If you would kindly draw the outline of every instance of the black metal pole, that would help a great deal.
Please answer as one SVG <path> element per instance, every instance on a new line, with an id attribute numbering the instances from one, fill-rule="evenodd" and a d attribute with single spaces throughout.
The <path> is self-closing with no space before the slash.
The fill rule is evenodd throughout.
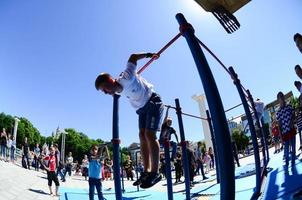
<path id="1" fill-rule="evenodd" d="M 180 25 L 180 30 L 185 38 L 191 51 L 193 57 L 198 70 L 205 93 L 209 107 L 213 123 L 214 134 L 215 136 L 218 155 L 220 181 L 220 193 L 221 191 L 220 199 L 226 200 L 230 200 L 235 199 L 235 179 L 233 155 L 231 144 L 231 139 L 227 122 L 223 106 L 217 86 L 210 68 L 203 52 L 200 46 L 198 41 L 195 36 L 193 27 L 188 23 L 182 14 L 177 14 L 176 17 L 177 20 Z"/>
<path id="2" fill-rule="evenodd" d="M 216 170 L 216 175 L 217 183 L 220 183 L 219 168 L 218 156 L 216 144 L 214 133 L 213 129 L 212 122 L 209 111 L 207 109 L 206 111 L 207 119 L 211 135 L 211 138 L 213 146 L 214 153 L 215 159 L 214 158 Z"/>
<path id="3" fill-rule="evenodd" d="M 113 123 L 112 127 L 113 133 L 112 137 L 113 151 L 113 162 L 114 178 L 115 192 L 116 200 L 122 200 L 122 193 L 121 184 L 120 177 L 121 179 L 120 172 L 120 167 L 119 148 L 119 142 L 120 144 L 119 135 L 119 118 L 118 114 L 119 106 L 119 101 L 118 101 L 120 96 L 115 94 L 113 97 Z"/>
<path id="4" fill-rule="evenodd" d="M 232 78 L 237 89 L 243 105 L 243 107 L 245 111 L 248 122 L 249 127 L 250 129 L 252 141 L 254 152 L 255 165 L 256 175 L 256 185 L 255 190 L 253 194 L 252 199 L 258 198 L 260 193 L 261 185 L 261 165 L 260 161 L 259 150 L 256 132 L 254 124 L 252 115 L 250 111 L 248 103 L 244 93 L 237 75 L 232 67 L 229 67 L 229 70 L 231 74 Z"/>
<path id="5" fill-rule="evenodd" d="M 137 159 L 139 151 L 137 151 L 136 154 L 136 180 L 138 180 L 138 159 Z M 139 184 L 137 187 L 137 191 L 139 191 Z"/>
<path id="6" fill-rule="evenodd" d="M 122 185 L 122 192 L 124 193 L 125 192 L 124 183 L 124 172 L 123 163 L 122 152 L 120 148 L 120 158 L 121 162 L 120 167 L 121 165 L 121 171 Z"/>
<path id="7" fill-rule="evenodd" d="M 165 169 L 167 185 L 167 190 L 168 200 L 173 200 L 173 187 L 172 183 L 171 166 L 170 154 L 169 150 L 170 146 L 170 142 L 168 138 L 166 137 L 165 136 L 164 143 L 164 148 L 165 160 L 166 164 Z"/>
<path id="8" fill-rule="evenodd" d="M 180 106 L 179 99 L 175 99 L 176 109 L 176 111 L 178 119 L 179 129 L 181 141 L 182 151 L 182 158 L 184 170 L 185 180 L 185 184 L 186 200 L 190 200 L 190 176 L 188 159 L 187 150 L 187 143 L 185 139 L 185 135 L 184 130 L 182 116 L 181 108 Z"/>

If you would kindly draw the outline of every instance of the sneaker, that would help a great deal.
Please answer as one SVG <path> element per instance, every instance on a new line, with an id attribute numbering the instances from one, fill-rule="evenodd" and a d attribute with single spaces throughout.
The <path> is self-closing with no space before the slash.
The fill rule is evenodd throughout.
<path id="1" fill-rule="evenodd" d="M 147 178 L 148 174 L 148 172 L 142 172 L 140 177 L 133 183 L 133 186 L 137 186 L 142 184 L 143 180 Z"/>
<path id="2" fill-rule="evenodd" d="M 140 186 L 142 189 L 146 189 L 149 188 L 153 186 L 160 181 L 161 181 L 162 177 L 159 173 L 152 172 L 150 173 L 149 174 L 145 180 L 143 180 Z"/>
<path id="3" fill-rule="evenodd" d="M 210 179 L 208 177 L 204 176 L 203 179 L 203 180 Z"/>

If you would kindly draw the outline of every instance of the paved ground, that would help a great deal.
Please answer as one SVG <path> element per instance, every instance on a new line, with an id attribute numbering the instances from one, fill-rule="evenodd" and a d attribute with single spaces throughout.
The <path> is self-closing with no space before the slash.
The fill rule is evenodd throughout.
<path id="1" fill-rule="evenodd" d="M 15 164 L 0 161 L 0 200 L 73 200 L 84 200 L 88 199 L 88 184 L 83 177 L 77 176 L 68 177 L 66 183 L 59 182 L 61 183 L 60 191 L 61 195 L 60 198 L 50 196 L 47 184 L 46 173 L 42 171 L 38 172 L 31 170 L 27 170 Z M 270 199 L 279 198 L 285 195 L 284 188 L 289 192 L 292 186 L 290 185 L 282 183 L 282 181 L 291 182 L 294 180 L 301 181 L 302 166 L 297 161 L 297 170 L 293 177 L 290 171 L 290 176 L 284 176 L 282 170 L 283 161 L 281 157 L 282 153 L 275 155 L 272 153 L 274 149 L 270 149 L 271 161 L 269 166 L 277 170 L 272 170 L 269 176 L 266 189 L 275 191 L 273 198 L 267 196 L 263 199 Z M 202 181 L 200 175 L 195 178 L 196 183 L 191 192 L 195 198 L 193 199 L 219 199 L 219 185 L 216 184 L 215 175 L 215 170 L 213 170 L 208 174 L 209 180 L 205 181 Z M 136 192 L 136 187 L 133 187 L 131 181 L 125 181 L 126 199 L 167 199 L 165 180 L 148 190 Z M 249 199 L 255 186 L 255 178 L 253 175 L 243 178 L 236 179 L 236 199 Z M 115 199 L 114 194 L 113 181 L 103 181 L 103 191 L 105 196 L 108 200 Z M 236 169 L 236 174 L 248 170 L 249 166 L 253 166 L 253 155 L 239 160 L 242 166 L 242 167 Z M 184 184 L 173 185 L 174 199 L 184 199 L 184 194 L 185 188 Z M 299 187 L 299 183 L 297 186 L 296 181 L 295 182 L 294 186 Z M 279 188 L 277 191 L 277 185 Z"/>
<path id="2" fill-rule="evenodd" d="M 32 169 L 28 170 L 14 164 L 0 161 L 0 200 L 49 200 L 59 200 L 59 198 L 50 196 L 47 184 L 46 173 L 41 171 L 37 172 Z M 65 183 L 60 182 L 61 186 L 60 192 L 64 195 L 60 199 L 65 199 L 64 192 L 69 189 L 69 194 L 71 194 L 70 189 L 74 195 L 75 191 L 81 191 L 87 194 L 88 188 L 88 184 L 83 177 L 77 176 L 67 177 L 67 182 Z M 195 177 L 196 184 L 194 188 L 196 191 L 200 190 L 200 187 L 210 184 L 216 184 L 215 175 L 215 170 L 213 170 L 207 175 L 210 179 L 202 183 L 201 176 Z M 164 195 L 163 199 L 166 198 L 166 185 L 165 187 L 166 181 L 164 180 L 152 188 L 152 190 L 146 190 L 147 193 L 159 192 L 158 195 Z M 103 190 L 105 194 L 114 194 L 113 181 L 103 181 Z M 173 185 L 173 190 L 175 194 L 183 195 L 185 188 L 184 184 Z M 133 182 L 125 180 L 125 185 L 126 193 L 130 193 L 136 191 L 136 187 L 131 186 Z M 245 164 L 252 160 L 252 157 L 248 157 L 241 160 L 241 164 Z"/>

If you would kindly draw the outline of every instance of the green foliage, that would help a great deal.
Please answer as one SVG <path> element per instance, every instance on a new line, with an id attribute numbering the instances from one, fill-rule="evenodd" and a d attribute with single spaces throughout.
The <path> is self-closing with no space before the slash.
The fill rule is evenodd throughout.
<path id="1" fill-rule="evenodd" d="M 294 109 L 298 109 L 299 107 L 299 98 L 297 97 L 293 97 L 290 99 L 290 103 Z"/>
<path id="2" fill-rule="evenodd" d="M 20 121 L 18 126 L 17 137 L 17 147 L 19 147 L 20 148 L 22 143 L 23 143 L 25 137 L 27 137 L 29 143 L 32 148 L 34 147 L 35 143 L 40 143 L 41 137 L 40 132 L 34 127 L 30 121 L 23 117 L 20 118 Z M 0 113 L 0 128 L 6 128 L 7 133 L 11 134 L 12 135 L 13 134 L 14 122 L 15 122 L 14 117 L 10 115 L 6 115 L 5 113 Z"/>
<path id="3" fill-rule="evenodd" d="M 248 136 L 245 135 L 243 131 L 241 131 L 238 129 L 234 129 L 232 133 L 232 137 L 233 141 L 235 141 L 238 151 L 240 151 L 245 150 L 249 143 L 249 139 Z"/>
<path id="4" fill-rule="evenodd" d="M 67 128 L 69 129 L 65 129 L 65 133 L 66 131 L 67 133 L 65 140 L 65 151 L 66 155 L 70 152 L 72 152 L 74 160 L 75 161 L 77 160 L 78 162 L 79 160 L 80 164 L 85 154 L 88 154 L 90 150 L 92 145 L 96 144 L 97 145 L 104 143 L 103 140 L 99 139 L 95 140 L 89 138 L 88 136 L 81 132 L 77 132 L 77 131 L 71 128 Z M 55 142 L 59 144 L 59 147 L 61 147 L 61 143 L 62 137 L 60 134 L 60 136 Z"/>
<path id="5" fill-rule="evenodd" d="M 81 132 L 78 132 L 70 127 L 69 129 L 64 129 L 67 133 L 65 141 L 65 150 L 66 156 L 68 152 L 72 152 L 75 161 L 81 162 L 85 154 L 89 153 L 91 146 L 95 144 L 99 145 L 105 142 L 100 139 L 94 140 L 89 138 L 88 136 Z M 62 138 L 61 134 L 58 138 L 54 138 L 51 136 L 46 137 L 41 135 L 37 128 L 35 128 L 31 122 L 27 119 L 23 117 L 18 117 L 20 120 L 18 127 L 17 136 L 17 148 L 21 148 L 23 141 L 26 136 L 30 145 L 30 149 L 32 150 L 37 142 L 42 145 L 45 143 L 49 145 L 57 143 L 60 149 L 61 145 Z M 13 116 L 7 115 L 4 113 L 0 113 L 0 127 L 2 132 L 2 128 L 6 128 L 7 133 L 13 134 L 13 129 L 15 120 Z M 123 159 L 126 159 L 126 155 L 128 155 L 127 149 L 122 147 L 122 155 Z M 112 158 L 112 144 L 108 145 L 110 157 Z"/>

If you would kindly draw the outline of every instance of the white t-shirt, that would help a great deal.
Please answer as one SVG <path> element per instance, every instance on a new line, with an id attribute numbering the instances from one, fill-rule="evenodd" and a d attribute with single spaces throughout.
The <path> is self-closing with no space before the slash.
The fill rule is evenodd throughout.
<path id="1" fill-rule="evenodd" d="M 123 88 L 123 91 L 119 94 L 125 95 L 129 100 L 132 106 L 136 109 L 142 108 L 148 101 L 154 91 L 153 90 L 153 85 L 149 83 L 139 75 L 136 72 L 136 65 L 128 61 L 126 70 L 123 72 L 121 74 L 117 80 L 117 82 L 121 84 Z"/>
<path id="2" fill-rule="evenodd" d="M 262 116 L 262 115 L 264 111 L 264 103 L 259 100 L 260 101 L 255 101 L 255 108 L 258 114 L 258 115 Z"/>

